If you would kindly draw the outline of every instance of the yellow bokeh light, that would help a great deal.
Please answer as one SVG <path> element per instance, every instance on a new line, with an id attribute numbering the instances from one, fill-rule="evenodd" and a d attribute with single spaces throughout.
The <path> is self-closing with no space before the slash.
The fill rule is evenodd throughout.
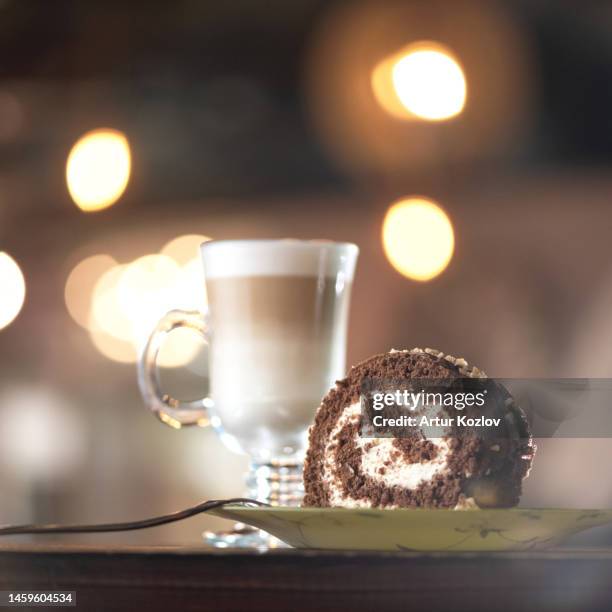
<path id="1" fill-rule="evenodd" d="M 211 238 L 200 234 L 189 234 L 176 237 L 164 245 L 159 253 L 170 257 L 180 265 L 182 266 L 190 262 L 195 259 L 199 260 L 199 248 L 202 243 L 211 240 Z"/>
<path id="2" fill-rule="evenodd" d="M 372 90 L 379 105 L 389 114 L 397 119 L 408 120 L 413 120 L 417 118 L 405 108 L 398 96 L 393 84 L 392 73 L 394 62 L 397 61 L 394 57 L 390 57 L 379 63 L 372 72 L 371 81 Z"/>
<path id="3" fill-rule="evenodd" d="M 166 255 L 154 254 L 141 257 L 130 264 L 122 275 L 117 288 L 117 300 L 126 318 L 131 321 L 134 341 L 135 345 L 140 349 L 159 320 L 165 313 L 174 308 L 186 308 L 190 305 L 184 303 L 182 286 L 185 272 L 174 260 Z M 159 354 L 158 363 L 164 367 L 177 367 L 190 362 L 198 352 L 197 335 L 187 330 L 175 330 L 167 338 Z"/>
<path id="4" fill-rule="evenodd" d="M 131 156 L 129 144 L 125 135 L 118 131 L 109 129 L 99 129 L 87 133 L 77 141 L 70 152 L 66 167 L 66 177 L 68 189 L 72 198 L 78 207 L 87 212 L 97 211 L 112 205 L 120 198 L 128 184 L 131 168 Z"/>
<path id="5" fill-rule="evenodd" d="M 448 119 L 459 114 L 465 105 L 466 95 L 466 82 L 462 69 L 454 58 L 443 51 L 432 49 L 422 49 L 411 52 L 397 62 L 394 67 L 392 73 L 393 83 L 398 96 L 404 106 L 415 115 L 424 119 L 435 121 Z"/>
<path id="6" fill-rule="evenodd" d="M 126 266 L 114 264 L 99 276 L 90 293 L 89 303 L 90 307 L 87 319 L 87 327 L 92 343 L 101 354 L 114 361 L 121 363 L 136 363 L 137 353 L 133 340 L 132 322 L 123 314 L 117 299 L 117 287 Z"/>
<path id="7" fill-rule="evenodd" d="M 24 277 L 18 265 L 12 257 L 4 252 L 0 252 L 0 329 L 9 325 L 18 315 L 24 303 L 26 290 Z"/>
<path id="8" fill-rule="evenodd" d="M 181 266 L 181 270 L 174 288 L 174 301 L 175 307 L 187 310 L 203 310 L 206 306 L 207 300 L 199 248 L 202 243 L 212 239 L 204 235 L 194 234 L 178 236 L 166 244 L 161 250 L 161 254 L 171 257 L 175 262 Z"/>
<path id="9" fill-rule="evenodd" d="M 403 275 L 416 281 L 427 281 L 437 276 L 448 266 L 454 251 L 454 232 L 450 219 L 441 207 L 429 200 L 415 197 L 401 200 L 390 207 L 385 216 L 382 232 L 383 245 L 386 256 L 395 269 Z"/>
<path id="10" fill-rule="evenodd" d="M 72 269 L 66 281 L 64 294 L 66 306 L 69 313 L 76 322 L 83 327 L 88 329 L 93 292 L 96 284 L 103 274 L 118 264 L 110 255 L 99 254 L 85 258 Z"/>
<path id="11" fill-rule="evenodd" d="M 121 363 L 135 363 L 137 359 L 137 350 L 133 342 L 120 339 L 107 333 L 98 327 L 94 320 L 89 325 L 89 332 L 92 343 L 101 354 L 111 360 Z"/>
<path id="12" fill-rule="evenodd" d="M 412 45 L 388 57 L 378 64 L 372 74 L 371 82 L 373 91 L 378 102 L 387 112 L 396 117 L 404 119 L 434 121 L 443 121 L 456 116 L 461 113 L 465 106 L 467 95 L 467 85 L 463 69 L 451 51 L 437 43 L 421 42 Z"/>
<path id="13" fill-rule="evenodd" d="M 175 302 L 177 307 L 187 310 L 206 310 L 207 306 L 207 296 L 202 267 L 202 264 L 199 258 L 195 258 L 182 266 L 175 288 Z"/>
<path id="14" fill-rule="evenodd" d="M 127 266 L 123 265 L 116 265 L 104 273 L 95 284 L 91 300 L 91 318 L 88 326 L 90 330 L 98 330 L 118 340 L 131 342 L 133 337 L 133 327 L 132 322 L 121 307 L 118 298 L 118 287 Z"/>
<path id="15" fill-rule="evenodd" d="M 89 303 L 90 307 L 86 322 L 94 346 L 109 359 L 123 363 L 134 362 L 157 322 L 167 311 L 174 308 L 202 309 L 205 301 L 200 263 L 195 257 L 181 266 L 168 255 L 151 254 L 139 258 L 130 263 L 118 265 L 110 258 L 112 265 L 100 274 L 91 291 L 89 302 L 84 297 L 80 304 Z M 176 329 L 167 337 L 159 353 L 158 362 L 162 367 L 177 367 L 191 363 L 198 353 L 201 345 L 197 334 L 187 329 Z M 103 264 L 108 264 L 107 256 L 96 256 L 83 261 L 71 274 L 70 293 L 79 286 L 78 280 L 94 269 L 100 270 Z M 67 282 L 67 304 L 69 303 Z"/>
<path id="16" fill-rule="evenodd" d="M 150 254 L 137 259 L 127 266 L 119 281 L 117 288 L 118 301 L 123 312 L 136 326 L 142 326 L 145 333 L 150 330 L 160 317 L 172 308 L 176 306 L 173 302 L 173 289 L 180 273 L 180 268 L 173 259 L 164 255 Z"/>

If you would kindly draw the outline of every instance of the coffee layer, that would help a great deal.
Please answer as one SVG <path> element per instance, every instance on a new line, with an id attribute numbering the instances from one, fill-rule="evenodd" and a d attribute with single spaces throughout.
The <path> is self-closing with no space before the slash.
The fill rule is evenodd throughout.
<path id="1" fill-rule="evenodd" d="M 287 455 L 287 448 L 297 451 L 304 449 L 306 432 L 322 396 L 333 382 L 345 372 L 344 352 L 351 283 L 339 287 L 333 279 L 295 276 L 255 276 L 207 279 L 211 337 L 210 354 L 211 392 L 215 405 L 213 411 L 223 424 L 224 432 L 231 434 L 242 448 L 251 454 L 266 452 L 273 456 Z"/>

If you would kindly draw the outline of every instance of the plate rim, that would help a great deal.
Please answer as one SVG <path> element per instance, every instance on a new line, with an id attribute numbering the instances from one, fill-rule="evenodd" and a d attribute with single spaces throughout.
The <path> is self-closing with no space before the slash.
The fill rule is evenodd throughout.
<path id="1" fill-rule="evenodd" d="M 456 510 L 452 508 L 364 508 L 329 507 L 262 506 L 252 506 L 230 504 L 214 509 L 217 510 L 232 510 L 245 511 L 251 513 L 266 513 L 271 511 L 285 513 L 315 512 L 320 513 L 394 513 L 445 513 L 464 513 L 468 514 L 477 513 L 518 513 L 531 512 L 579 513 L 599 514 L 604 513 L 612 513 L 612 508 L 563 508 L 553 507 L 549 508 L 529 507 L 495 508 L 473 508 Z"/>

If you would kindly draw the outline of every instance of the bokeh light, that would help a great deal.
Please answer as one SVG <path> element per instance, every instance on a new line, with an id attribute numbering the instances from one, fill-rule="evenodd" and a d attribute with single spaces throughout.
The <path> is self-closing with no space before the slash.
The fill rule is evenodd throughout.
<path id="1" fill-rule="evenodd" d="M 13 474 L 27 484 L 44 482 L 69 476 L 83 466 L 83 459 L 87 452 L 86 432 L 79 411 L 71 405 L 69 399 L 52 388 L 30 385 L 26 387 L 11 387 L 3 390 L 0 399 L 0 465 L 9 469 L 9 473 Z"/>
<path id="2" fill-rule="evenodd" d="M 9 325 L 18 315 L 24 303 L 26 290 L 24 277 L 18 265 L 12 257 L 4 252 L 0 252 L 0 329 Z"/>
<path id="3" fill-rule="evenodd" d="M 464 109 L 467 95 L 467 86 L 464 72 L 459 62 L 450 51 L 438 43 L 422 42 L 416 43 L 385 59 L 376 66 L 372 74 L 371 84 L 377 101 L 386 111 L 396 117 L 404 119 L 417 119 L 429 121 L 442 121 L 457 116 Z"/>
<path id="4" fill-rule="evenodd" d="M 97 281 L 92 292 L 90 317 L 87 327 L 99 330 L 119 340 L 131 341 L 133 334 L 132 320 L 126 314 L 118 300 L 118 288 L 123 274 L 127 265 L 116 265 L 105 272 Z"/>
<path id="5" fill-rule="evenodd" d="M 207 236 L 199 234 L 188 234 L 176 237 L 164 245 L 160 251 L 161 254 L 172 258 L 177 263 L 182 266 L 187 264 L 195 260 L 199 261 L 200 257 L 199 248 L 202 243 L 212 239 Z"/>
<path id="6" fill-rule="evenodd" d="M 102 274 L 96 283 L 92 292 L 90 312 L 88 319 L 88 328 L 92 342 L 99 352 L 109 359 L 122 363 L 134 363 L 137 358 L 132 321 L 127 317 L 118 300 L 118 286 L 127 265 L 115 265 Z"/>
<path id="7" fill-rule="evenodd" d="M 71 271 L 66 280 L 64 294 L 67 310 L 75 321 L 84 328 L 88 328 L 90 323 L 90 316 L 91 304 L 94 288 L 102 275 L 118 264 L 109 254 L 98 254 L 86 258 L 79 262 Z"/>
<path id="8" fill-rule="evenodd" d="M 128 266 L 122 276 L 117 289 L 117 298 L 123 312 L 132 323 L 134 344 L 139 349 L 144 345 L 152 330 L 163 315 L 171 309 L 185 307 L 184 302 L 181 298 L 183 271 L 173 258 L 160 254 L 151 254 L 137 259 Z M 187 329 L 176 329 L 168 336 L 158 356 L 158 363 L 164 367 L 177 367 L 185 364 L 192 360 L 198 351 L 197 335 Z"/>
<path id="9" fill-rule="evenodd" d="M 93 318 L 89 327 L 89 332 L 90 338 L 94 346 L 102 355 L 111 360 L 120 363 L 136 363 L 138 355 L 136 348 L 131 339 L 127 341 L 116 337 L 107 333 L 99 327 Z"/>
<path id="10" fill-rule="evenodd" d="M 197 234 L 180 235 L 171 240 L 159 252 L 170 257 L 182 267 L 174 291 L 174 307 L 189 310 L 201 310 L 205 308 L 207 303 L 207 298 L 203 274 L 199 247 L 204 242 L 211 240 L 208 236 Z"/>
<path id="11" fill-rule="evenodd" d="M 383 223 L 382 236 L 384 251 L 392 266 L 403 275 L 416 281 L 427 281 L 437 276 L 448 266 L 454 252 L 454 233 L 451 221 L 442 208 L 431 200 L 415 197 L 401 200 L 390 207 L 387 212 Z"/>
<path id="12" fill-rule="evenodd" d="M 83 210 L 89 212 L 100 210 L 112 205 L 120 198 L 128 184 L 131 168 L 131 156 L 129 144 L 125 135 L 118 131 L 107 129 L 100 129 L 89 132 L 79 139 L 70 152 L 66 167 L 66 179 L 69 192 L 76 205 Z"/>
<path id="13" fill-rule="evenodd" d="M 448 119 L 460 113 L 465 105 L 467 88 L 462 68 L 454 58 L 447 52 L 433 48 L 421 48 L 410 52 L 397 62 L 393 69 L 393 84 L 402 103 L 409 111 L 421 118 L 434 121 Z"/>
<path id="14" fill-rule="evenodd" d="M 148 254 L 127 264 L 115 265 L 105 271 L 98 279 L 91 294 L 90 309 L 87 325 L 93 345 L 105 356 L 121 363 L 133 363 L 160 318 L 170 309 L 191 307 L 191 302 L 195 302 L 194 296 L 200 295 L 198 287 L 187 282 L 193 273 L 189 266 L 181 268 L 171 257 L 159 254 Z M 179 367 L 192 361 L 200 349 L 197 335 L 186 329 L 177 329 L 168 336 L 160 351 L 158 362 L 162 367 Z M 202 308 L 201 301 L 196 307 Z"/>
<path id="15" fill-rule="evenodd" d="M 69 273 L 65 286 L 65 300 L 68 311 L 73 319 L 88 330 L 93 345 L 105 357 L 121 363 L 134 363 L 155 326 L 165 313 L 172 309 L 205 310 L 207 302 L 199 246 L 211 238 L 198 234 L 188 234 L 179 236 L 167 242 L 158 254 L 148 254 L 127 263 L 120 264 L 109 254 L 92 255 L 80 261 Z M 204 343 L 198 334 L 188 329 L 176 329 L 165 339 L 158 356 L 158 362 L 162 367 L 173 368 L 193 364 Z"/>
<path id="16" fill-rule="evenodd" d="M 180 273 L 180 268 L 173 259 L 164 255 L 150 254 L 139 258 L 127 265 L 119 280 L 117 287 L 117 300 L 122 312 L 131 322 L 136 336 L 145 337 L 163 314 L 177 306 L 173 301 L 174 287 Z"/>
<path id="17" fill-rule="evenodd" d="M 176 303 L 178 307 L 187 310 L 196 310 L 205 311 L 207 307 L 207 295 L 201 260 L 198 258 L 190 261 L 182 266 L 175 290 Z"/>
<path id="18" fill-rule="evenodd" d="M 393 67 L 397 59 L 393 56 L 384 60 L 377 65 L 372 72 L 371 81 L 371 85 L 374 96 L 380 107 L 390 115 L 398 119 L 407 120 L 414 120 L 416 117 L 406 109 L 399 97 L 393 83 Z"/>

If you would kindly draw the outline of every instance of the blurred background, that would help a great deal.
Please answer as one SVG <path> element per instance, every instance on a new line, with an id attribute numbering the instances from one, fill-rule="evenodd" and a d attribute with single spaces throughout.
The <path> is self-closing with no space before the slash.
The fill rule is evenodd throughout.
<path id="1" fill-rule="evenodd" d="M 0 1 L 0 506 L 0 522 L 111 521 L 167 512 L 209 498 L 240 495 L 247 458 L 228 452 L 209 429 L 171 430 L 148 414 L 139 397 L 134 364 L 139 346 L 158 317 L 172 307 L 203 308 L 206 300 L 196 248 L 206 238 L 299 237 L 354 241 L 361 249 L 351 311 L 348 363 L 394 347 L 431 346 L 466 358 L 493 375 L 507 377 L 612 376 L 612 121 L 612 5 L 600 2 L 565 3 L 449 0 L 388 2 L 189 0 L 141 3 L 4 0 Z M 612 458 L 608 439 L 561 440 L 542 440 L 522 506 L 612 507 L 612 479 L 601 470 Z M 187 399 L 205 393 L 206 348 L 187 332 L 177 332 L 163 349 L 164 382 L 169 391 Z M 202 528 L 228 526 L 224 521 L 204 517 L 155 530 L 75 538 L 85 542 L 198 543 Z M 612 533 L 603 531 L 595 539 L 612 543 Z"/>

